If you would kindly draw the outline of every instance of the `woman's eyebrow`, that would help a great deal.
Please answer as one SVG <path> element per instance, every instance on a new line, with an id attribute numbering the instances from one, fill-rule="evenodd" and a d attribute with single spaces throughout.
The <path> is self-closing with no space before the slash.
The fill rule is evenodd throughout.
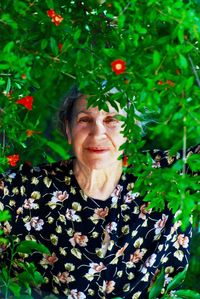
<path id="1" fill-rule="evenodd" d="M 76 115 L 77 116 L 82 113 L 86 114 L 90 114 L 90 115 L 94 113 L 87 110 L 81 110 L 77 112 Z M 104 110 L 104 114 L 107 115 L 117 115 L 120 114 L 114 111 L 109 112 L 105 111 Z"/>

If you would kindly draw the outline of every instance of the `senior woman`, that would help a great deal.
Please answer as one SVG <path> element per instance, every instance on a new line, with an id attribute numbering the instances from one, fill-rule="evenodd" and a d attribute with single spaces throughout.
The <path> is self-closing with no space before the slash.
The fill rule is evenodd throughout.
<path id="1" fill-rule="evenodd" d="M 36 298 L 44 298 L 44 294 L 52 292 L 59 298 L 79 299 L 102 298 L 108 299 L 118 297 L 129 299 L 148 298 L 149 287 L 156 274 L 164 267 L 165 271 L 165 284 L 178 272 L 184 269 L 188 263 L 190 230 L 186 233 L 180 231 L 180 223 L 173 224 L 174 217 L 169 209 L 159 212 L 148 210 L 139 193 L 134 192 L 134 183 L 137 178 L 130 174 L 123 173 L 123 162 L 117 158 L 122 154 L 119 148 L 126 140 L 122 133 L 122 123 L 117 117 L 118 113 L 124 115 L 124 111 L 120 109 L 119 112 L 109 105 L 109 112 L 100 110 L 96 107 L 87 108 L 87 97 L 80 93 L 77 89 L 73 89 L 66 98 L 60 113 L 60 118 L 63 130 L 67 133 L 68 142 L 72 145 L 74 157 L 67 161 L 63 161 L 31 168 L 26 166 L 17 171 L 13 170 L 2 178 L 2 189 L 0 195 L 1 210 L 10 209 L 12 216 L 12 221 L 5 223 L 3 228 L 12 234 L 18 236 L 19 240 L 35 240 L 45 245 L 50 249 L 51 255 L 47 255 L 34 252 L 30 259 L 36 263 L 40 272 L 44 276 L 46 283 L 34 290 Z M 163 153 L 159 153 L 162 155 L 161 166 L 167 164 L 167 160 Z"/>

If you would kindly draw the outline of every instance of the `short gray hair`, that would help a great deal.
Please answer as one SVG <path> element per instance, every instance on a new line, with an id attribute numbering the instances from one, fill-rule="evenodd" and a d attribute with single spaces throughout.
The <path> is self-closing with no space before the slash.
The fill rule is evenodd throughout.
<path id="1" fill-rule="evenodd" d="M 62 101 L 58 114 L 58 124 L 61 131 L 65 136 L 66 132 L 66 123 L 68 123 L 71 127 L 73 114 L 75 104 L 77 100 L 81 98 L 83 95 L 79 89 L 77 85 L 73 85 L 69 92 L 65 95 Z"/>

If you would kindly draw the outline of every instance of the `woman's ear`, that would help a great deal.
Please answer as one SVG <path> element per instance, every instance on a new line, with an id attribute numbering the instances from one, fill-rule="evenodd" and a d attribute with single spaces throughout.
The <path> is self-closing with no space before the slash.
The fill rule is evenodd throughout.
<path id="1" fill-rule="evenodd" d="M 66 123 L 66 134 L 68 142 L 70 145 L 72 143 L 71 132 L 70 128 L 68 123 Z"/>

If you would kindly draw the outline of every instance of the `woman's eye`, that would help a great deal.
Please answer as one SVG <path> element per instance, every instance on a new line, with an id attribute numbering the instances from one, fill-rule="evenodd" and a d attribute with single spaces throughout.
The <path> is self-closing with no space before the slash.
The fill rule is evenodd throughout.
<path id="1" fill-rule="evenodd" d="M 112 117 L 108 117 L 110 118 L 106 118 L 104 121 L 107 123 L 110 123 L 117 122 L 117 119 Z"/>
<path id="2" fill-rule="evenodd" d="M 92 121 L 87 117 L 82 117 L 84 118 L 80 118 L 79 121 L 80 122 L 86 123 Z"/>

